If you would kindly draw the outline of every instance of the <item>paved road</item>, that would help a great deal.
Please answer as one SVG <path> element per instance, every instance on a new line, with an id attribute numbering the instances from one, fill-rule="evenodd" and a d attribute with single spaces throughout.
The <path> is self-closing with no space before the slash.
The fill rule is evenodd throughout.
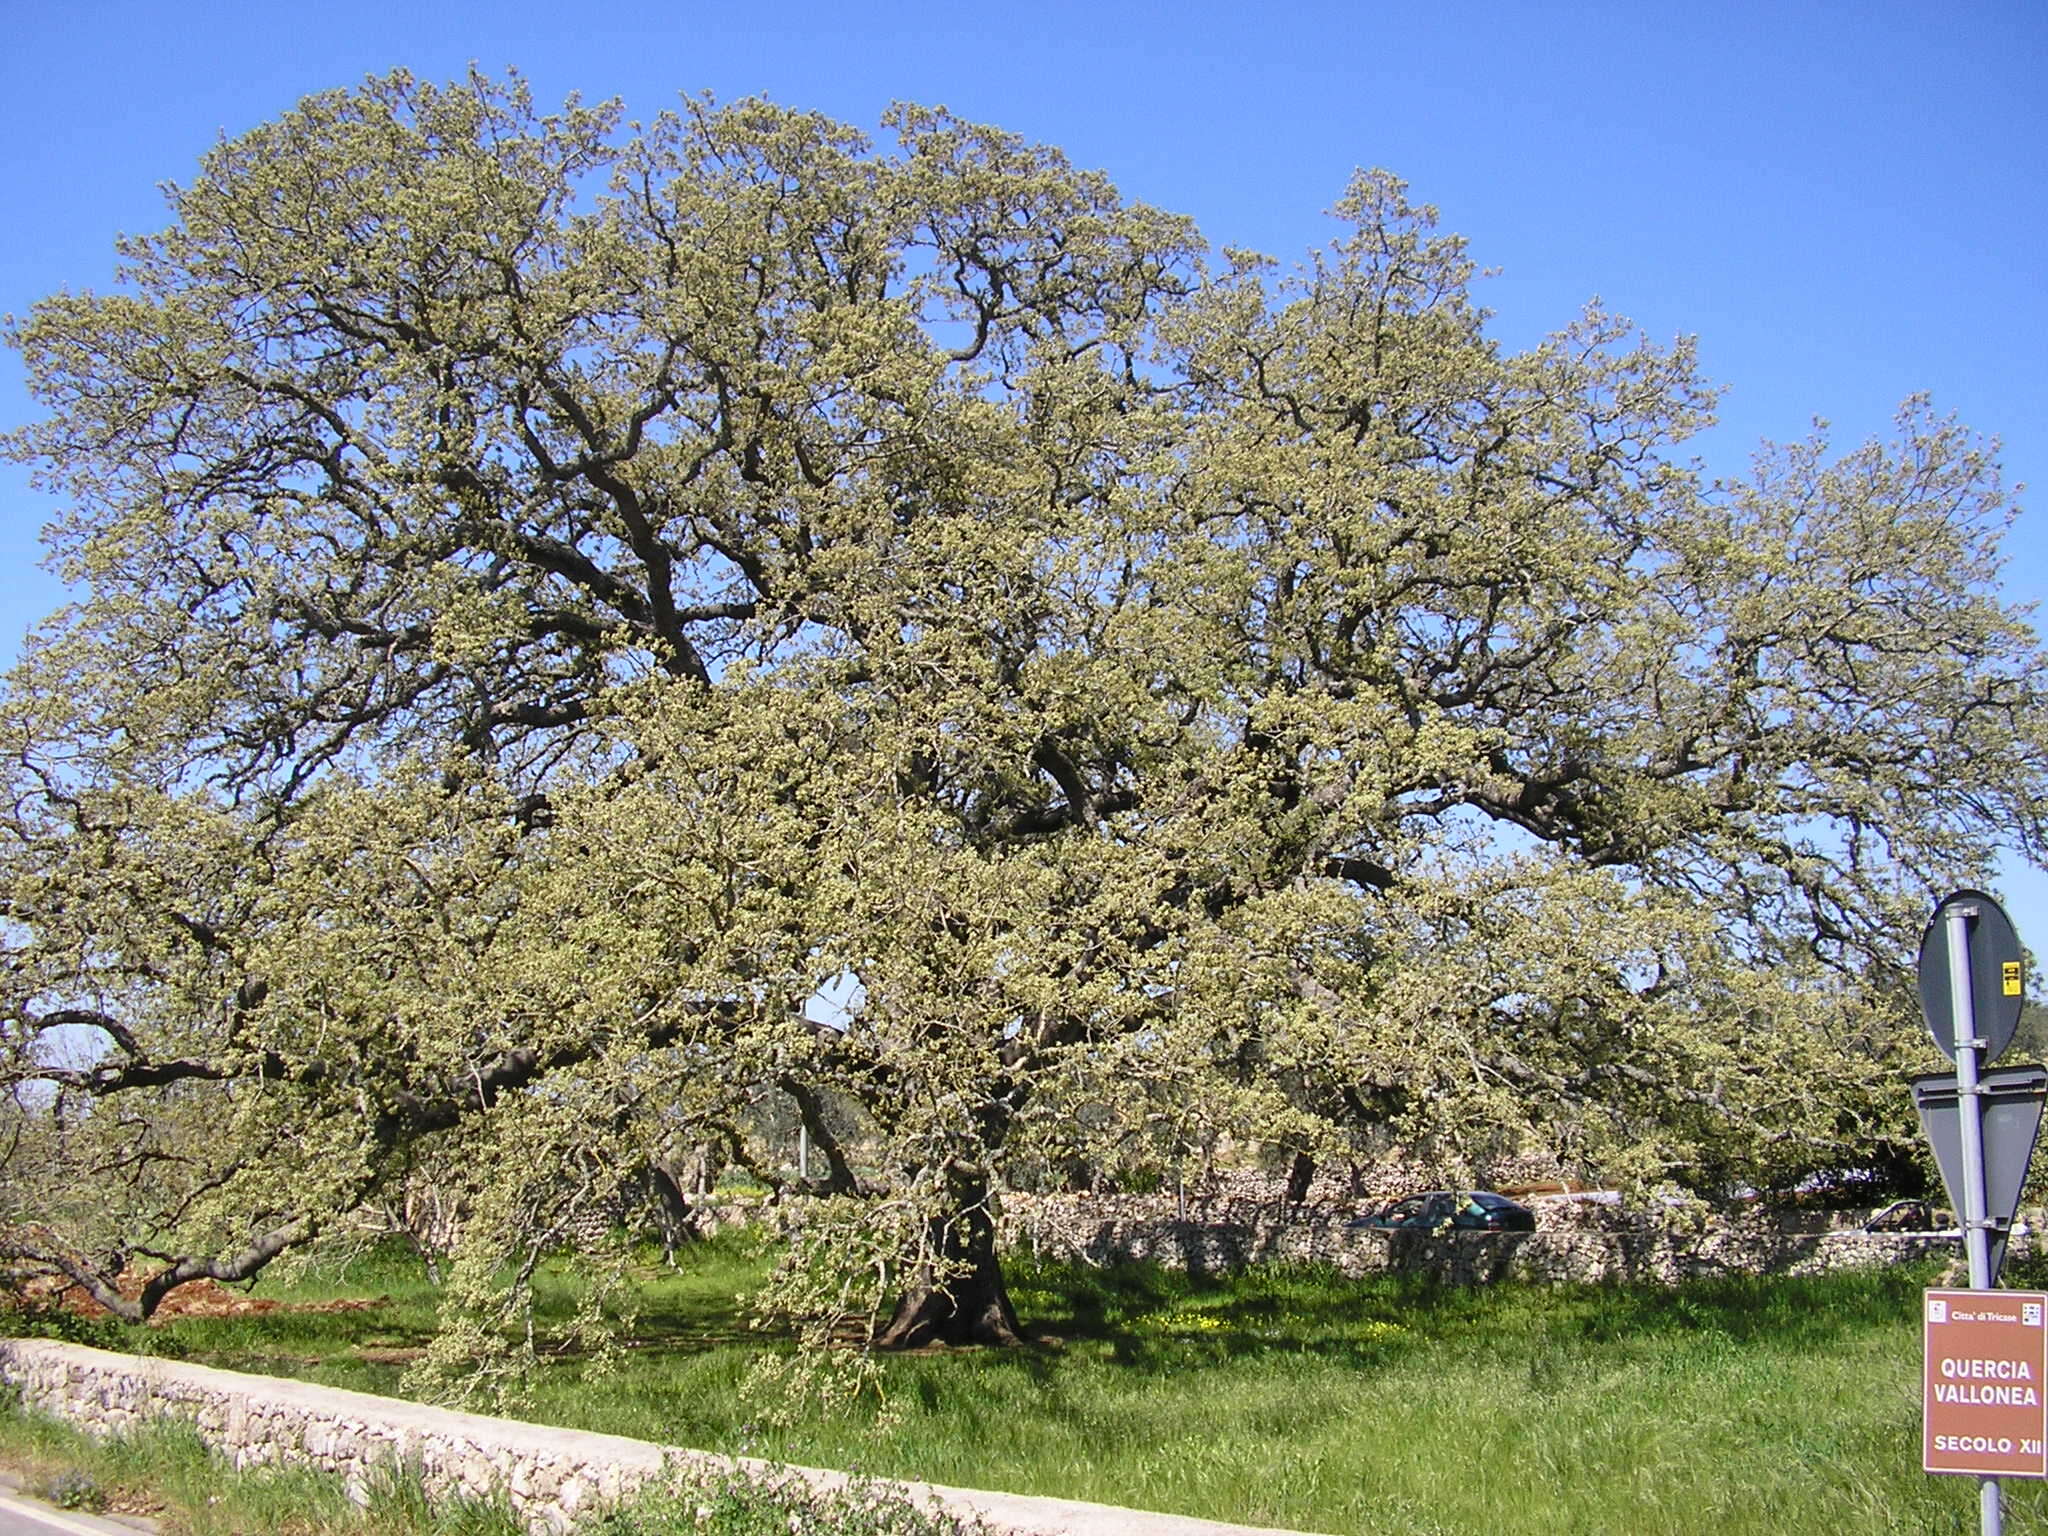
<path id="1" fill-rule="evenodd" d="M 0 1479 L 0 1536 L 133 1536 L 158 1529 L 154 1522 L 131 1517 L 116 1519 L 57 1509 L 23 1495 L 11 1479 Z"/>

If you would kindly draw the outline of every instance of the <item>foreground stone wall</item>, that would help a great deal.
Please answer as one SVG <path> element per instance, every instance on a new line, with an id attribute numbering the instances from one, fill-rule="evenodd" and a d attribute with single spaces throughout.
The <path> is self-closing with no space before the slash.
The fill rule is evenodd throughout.
<path id="1" fill-rule="evenodd" d="M 99 1433 L 121 1433 L 165 1414 L 190 1420 L 209 1445 L 239 1469 L 272 1463 L 306 1465 L 340 1476 L 359 1501 L 379 1466 L 416 1464 L 436 1495 L 505 1492 L 522 1511 L 558 1530 L 595 1502 L 615 1500 L 664 1468 L 662 1448 L 619 1437 L 560 1430 L 400 1402 L 351 1391 L 39 1340 L 0 1340 L 0 1376 L 20 1389 L 25 1405 Z"/>
<path id="2" fill-rule="evenodd" d="M 0 1378 L 19 1389 L 26 1405 L 98 1433 L 116 1433 L 165 1414 L 190 1420 L 213 1449 L 239 1467 L 276 1463 L 310 1466 L 343 1478 L 358 1499 L 381 1466 L 415 1466 L 434 1496 L 504 1494 L 537 1531 L 562 1532 L 595 1509 L 670 1471 L 721 1473 L 736 1465 L 762 1476 L 794 1477 L 822 1491 L 844 1489 L 850 1480 L 842 1473 L 728 1458 L 607 1435 L 560 1429 L 436 1408 L 344 1390 L 48 1341 L 0 1339 Z M 935 1504 L 996 1536 L 1294 1536 L 1285 1533 L 1093 1504 L 912 1483 L 886 1484 L 922 1504 Z"/>

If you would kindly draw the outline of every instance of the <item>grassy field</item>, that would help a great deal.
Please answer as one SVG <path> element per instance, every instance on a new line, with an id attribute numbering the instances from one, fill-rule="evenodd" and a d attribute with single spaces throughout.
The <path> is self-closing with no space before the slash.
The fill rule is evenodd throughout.
<path id="1" fill-rule="evenodd" d="M 1681 1289 L 1442 1289 L 1390 1277 L 1350 1281 L 1327 1271 L 1274 1269 L 1208 1282 L 1161 1270 L 1012 1265 L 1013 1293 L 1041 1341 L 1022 1351 L 941 1353 L 889 1361 L 885 1378 L 894 1421 L 878 1426 L 864 1410 L 768 1429 L 739 1388 L 754 1352 L 779 1343 L 748 1332 L 735 1298 L 762 1261 L 724 1241 L 694 1251 L 679 1274 L 649 1265 L 634 1345 L 622 1369 L 599 1379 L 575 1358 L 559 1361 L 537 1386 L 528 1417 L 660 1441 L 955 1484 L 1057 1495 L 1328 1533 L 1963 1532 L 1976 1530 L 1975 1482 L 1918 1471 L 1918 1292 L 1927 1275 L 1905 1270 L 1798 1280 L 1724 1280 Z M 389 1297 L 368 1310 L 181 1319 L 160 1330 L 162 1344 L 200 1362 L 389 1393 L 431 1326 L 434 1294 L 412 1265 L 386 1258 L 256 1291 L 300 1301 L 352 1295 Z M 2040 1485 L 2008 1483 L 2007 1530 L 2048 1532 L 2048 1502 Z M 552 1279 L 550 1306 L 570 1305 L 573 1276 Z"/>

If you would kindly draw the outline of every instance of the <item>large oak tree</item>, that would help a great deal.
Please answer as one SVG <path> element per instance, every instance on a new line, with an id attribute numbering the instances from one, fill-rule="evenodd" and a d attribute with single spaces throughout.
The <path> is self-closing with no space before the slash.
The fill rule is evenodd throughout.
<path id="1" fill-rule="evenodd" d="M 820 1142 L 822 1166 L 773 1300 L 812 1322 L 857 1314 L 883 1345 L 1017 1337 L 992 1237 L 995 1202 L 1016 1169 L 1076 1152 L 1261 1136 L 1313 1153 L 1375 1126 L 1458 1167 L 1535 1149 L 1574 1169 L 1695 1182 L 1865 1154 L 1896 1126 L 1899 969 L 1933 893 L 1984 875 L 2000 841 L 2040 860 L 2048 758 L 2036 638 L 1996 593 L 2004 500 L 1990 448 L 1914 401 L 1888 444 L 1770 448 L 1744 481 L 1709 482 L 1685 450 L 1713 408 L 1688 344 L 1656 347 L 1597 309 L 1523 353 L 1490 337 L 1464 248 L 1383 173 L 1353 182 L 1333 246 L 1293 272 L 1226 251 L 1046 149 L 918 107 L 893 112 L 882 144 L 811 113 L 694 101 L 642 128 L 599 106 L 538 115 L 517 81 L 427 86 L 399 74 L 320 97 L 207 155 L 162 233 L 125 241 L 115 289 L 56 295 L 10 329 L 45 415 L 6 440 L 57 501 L 52 557 L 80 598 L 32 637 L 6 693 L 4 1066 L 13 1091 L 0 1243 L 18 1268 L 60 1272 L 134 1318 L 187 1278 L 243 1278 L 387 1193 L 425 1161 L 468 1187 L 449 1358 L 499 1348 L 502 1258 L 541 1252 L 651 1154 L 709 1138 L 748 1158 L 764 1097 L 786 1102 Z M 832 989 L 853 1001 L 826 1026 L 805 1011 Z"/>

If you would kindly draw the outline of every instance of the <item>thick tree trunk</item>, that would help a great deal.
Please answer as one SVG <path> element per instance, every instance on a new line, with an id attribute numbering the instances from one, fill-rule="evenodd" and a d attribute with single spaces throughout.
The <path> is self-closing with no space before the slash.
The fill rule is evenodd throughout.
<path id="1" fill-rule="evenodd" d="M 647 1179 L 655 1200 L 655 1225 L 662 1244 L 664 1261 L 673 1267 L 679 1248 L 702 1238 L 697 1213 L 674 1173 L 659 1159 L 650 1159 L 647 1169 Z"/>
<path id="2" fill-rule="evenodd" d="M 929 1257 L 916 1270 L 887 1324 L 876 1334 L 873 1347 L 883 1350 L 909 1350 L 933 1344 L 1015 1346 L 1023 1342 L 1014 1306 L 1007 1292 L 996 1247 L 996 1234 L 986 1178 L 957 1175 L 948 1178 L 952 1210 L 930 1221 L 927 1237 Z"/>
<path id="3" fill-rule="evenodd" d="M 1294 1207 L 1303 1204 L 1306 1200 L 1317 1170 L 1315 1159 L 1307 1151 L 1297 1151 L 1293 1159 L 1287 1181 L 1285 1195 L 1287 1206 Z"/>

